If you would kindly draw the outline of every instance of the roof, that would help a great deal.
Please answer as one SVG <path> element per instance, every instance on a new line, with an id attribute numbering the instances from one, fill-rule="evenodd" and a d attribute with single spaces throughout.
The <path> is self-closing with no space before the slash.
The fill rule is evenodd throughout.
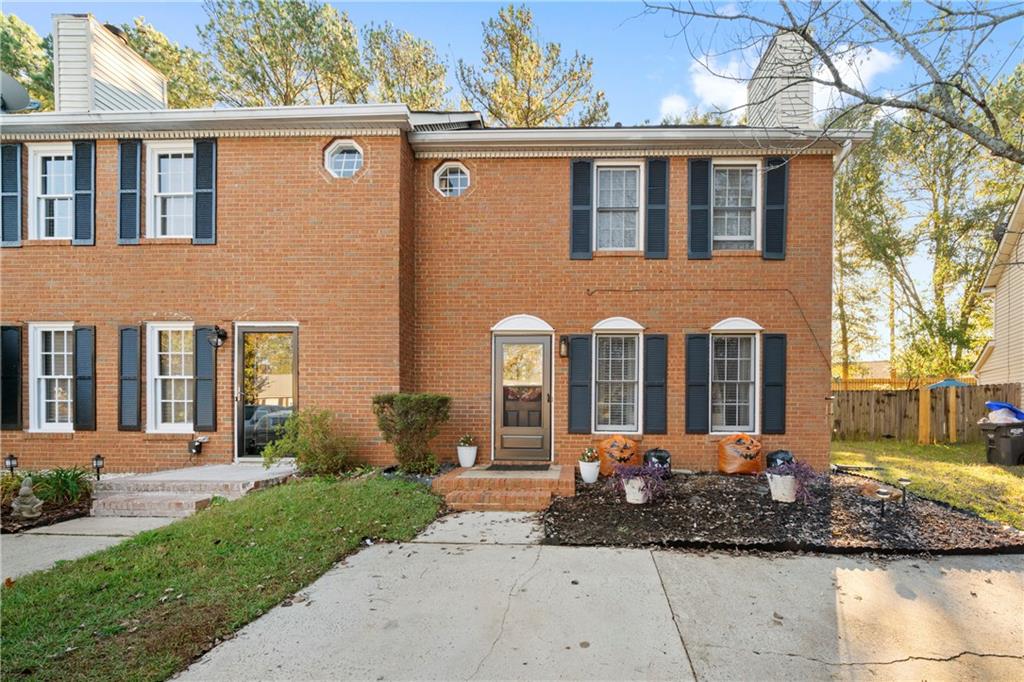
<path id="1" fill-rule="evenodd" d="M 1022 189 L 1007 224 L 1006 228 L 1001 237 L 987 274 L 982 286 L 982 293 L 993 293 L 1008 265 L 1011 261 L 1018 242 L 1024 229 L 1024 187 Z"/>

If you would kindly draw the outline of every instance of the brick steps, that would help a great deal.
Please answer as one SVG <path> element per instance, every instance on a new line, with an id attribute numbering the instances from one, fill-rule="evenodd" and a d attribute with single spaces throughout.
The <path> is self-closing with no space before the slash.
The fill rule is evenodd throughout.
<path id="1" fill-rule="evenodd" d="M 459 511 L 540 511 L 546 509 L 550 504 L 553 496 L 550 491 L 467 490 L 458 490 L 448 493 L 445 497 L 446 503 L 451 509 Z"/>
<path id="2" fill-rule="evenodd" d="M 91 516 L 104 517 L 186 517 L 209 506 L 212 501 L 212 495 L 200 493 L 150 492 L 119 494 L 108 493 L 103 497 L 94 499 L 91 512 Z"/>
<path id="3" fill-rule="evenodd" d="M 432 487 L 435 492 L 444 496 L 449 508 L 460 511 L 539 511 L 547 508 L 555 496 L 573 496 L 575 492 L 574 468 L 555 466 L 546 471 L 488 471 L 486 467 L 462 468 L 454 470 L 434 480 Z"/>

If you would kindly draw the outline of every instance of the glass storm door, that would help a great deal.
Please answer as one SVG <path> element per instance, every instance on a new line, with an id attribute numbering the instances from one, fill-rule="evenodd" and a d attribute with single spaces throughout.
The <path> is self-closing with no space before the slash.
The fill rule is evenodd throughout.
<path id="1" fill-rule="evenodd" d="M 543 336 L 496 336 L 494 340 L 494 459 L 501 460 L 509 459 L 550 461 L 551 361 L 551 338 Z"/>
<path id="2" fill-rule="evenodd" d="M 236 432 L 238 457 L 260 457 L 266 445 L 280 437 L 281 427 L 297 406 L 298 371 L 297 331 L 293 329 L 268 329 L 242 329 L 238 332 L 239 344 L 238 374 L 236 378 Z"/>

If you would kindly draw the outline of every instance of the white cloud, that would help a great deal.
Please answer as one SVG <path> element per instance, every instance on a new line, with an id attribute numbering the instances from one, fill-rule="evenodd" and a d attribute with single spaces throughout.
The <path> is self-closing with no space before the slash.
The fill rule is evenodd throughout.
<path id="1" fill-rule="evenodd" d="M 840 60 L 835 60 L 836 67 L 842 80 L 853 86 L 869 91 L 877 77 L 890 71 L 898 66 L 899 60 L 894 54 L 874 47 L 853 51 Z M 837 89 L 815 83 L 814 90 L 814 107 L 816 112 L 822 112 L 832 107 L 841 105 L 843 99 Z M 818 66 L 816 76 L 830 81 L 832 76 L 823 66 Z"/>
<path id="2" fill-rule="evenodd" d="M 747 100 L 745 79 L 749 77 L 751 71 L 739 57 L 733 57 L 723 63 L 711 57 L 705 57 L 702 62 L 694 61 L 690 64 L 689 73 L 694 94 L 698 101 L 698 108 L 702 111 L 730 111 L 734 119 L 742 116 Z"/>
<path id="3" fill-rule="evenodd" d="M 660 107 L 659 120 L 663 120 L 667 117 L 686 117 L 691 108 L 690 104 L 684 96 L 677 94 L 669 94 L 661 99 Z"/>

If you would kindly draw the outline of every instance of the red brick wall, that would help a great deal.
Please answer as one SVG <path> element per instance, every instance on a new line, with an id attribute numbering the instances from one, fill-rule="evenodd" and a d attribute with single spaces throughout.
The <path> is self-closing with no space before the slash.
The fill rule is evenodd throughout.
<path id="1" fill-rule="evenodd" d="M 187 464 L 187 435 L 162 435 L 117 431 L 117 326 L 183 319 L 232 329 L 235 321 L 299 322 L 299 405 L 335 409 L 361 442 L 363 454 L 374 463 L 388 461 L 391 448 L 381 443 L 369 407 L 372 394 L 399 389 L 399 230 L 410 240 L 411 211 L 399 204 L 401 176 L 394 170 L 403 162 L 411 168 L 410 151 L 400 136 L 356 138 L 364 152 L 364 168 L 354 179 L 335 179 L 323 168 L 323 151 L 332 138 L 221 138 L 218 143 L 218 243 L 214 246 L 193 246 L 186 240 L 142 240 L 141 246 L 116 245 L 117 141 L 100 140 L 97 145 L 96 246 L 73 247 L 67 242 L 23 242 L 22 248 L 1 250 L 2 294 L 0 317 L 4 324 L 25 324 L 23 420 L 28 427 L 28 321 L 68 321 L 97 326 L 97 431 L 55 435 L 0 431 L 0 451 L 17 453 L 24 468 L 88 463 L 95 452 L 104 453 L 109 471 L 165 468 Z M 233 455 L 233 376 L 234 332 L 217 354 L 217 430 L 204 448 L 201 463 L 230 462 Z M 406 264 L 404 278 L 411 279 L 411 269 Z"/>
<path id="2" fill-rule="evenodd" d="M 829 444 L 828 418 L 830 323 L 832 160 L 827 156 L 805 156 L 792 161 L 789 184 L 788 250 L 784 261 L 764 261 L 756 254 L 717 256 L 707 262 L 686 259 L 687 159 L 674 157 L 670 165 L 670 259 L 659 261 L 636 256 L 597 256 L 589 262 L 568 259 L 569 159 L 465 159 L 473 180 L 470 190 L 460 198 L 444 198 L 429 190 L 437 160 L 416 161 L 416 389 L 446 392 L 454 397 L 454 417 L 434 444 L 437 452 L 453 458 L 457 435 L 467 432 L 478 436 L 482 458 L 489 458 L 491 387 L 490 372 L 491 326 L 510 314 L 527 313 L 542 318 L 560 334 L 588 333 L 596 322 L 619 315 L 637 320 L 648 332 L 669 334 L 668 397 L 668 434 L 642 438 L 641 449 L 662 445 L 672 452 L 675 466 L 714 469 L 717 437 L 684 434 L 684 333 L 701 332 L 728 316 L 752 318 L 768 331 L 788 334 L 787 433 L 762 438 L 767 449 L 786 448 L 819 468 L 827 465 Z M 554 441 L 556 462 L 572 463 L 581 449 L 604 437 L 567 434 L 567 360 L 556 357 L 554 371 Z"/>

